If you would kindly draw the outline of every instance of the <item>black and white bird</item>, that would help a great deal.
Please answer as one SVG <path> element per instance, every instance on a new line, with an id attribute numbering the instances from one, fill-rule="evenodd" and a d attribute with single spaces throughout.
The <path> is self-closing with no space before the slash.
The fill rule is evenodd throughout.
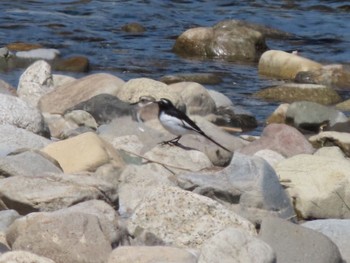
<path id="1" fill-rule="evenodd" d="M 183 112 L 177 109 L 170 100 L 163 98 L 157 101 L 159 108 L 159 112 L 158 116 L 160 122 L 165 129 L 171 133 L 177 136 L 177 137 L 171 140 L 163 142 L 163 143 L 167 144 L 171 143 L 176 145 L 182 136 L 188 134 L 199 134 L 201 135 L 226 151 L 231 152 L 231 151 L 214 140 L 207 135 Z"/>

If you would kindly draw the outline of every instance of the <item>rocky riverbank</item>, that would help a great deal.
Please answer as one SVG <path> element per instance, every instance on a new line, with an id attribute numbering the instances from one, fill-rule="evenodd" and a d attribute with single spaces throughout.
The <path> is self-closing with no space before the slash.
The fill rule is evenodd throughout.
<path id="1" fill-rule="evenodd" d="M 254 138 L 241 136 L 237 131 L 251 129 L 256 124 L 255 117 L 235 114 L 232 102 L 221 93 L 208 90 L 198 82 L 184 81 L 169 84 L 148 78 L 137 78 L 126 81 L 107 73 L 91 74 L 79 79 L 52 73 L 50 64 L 42 60 L 32 63 L 21 76 L 16 90 L 1 82 L 0 107 L 0 243 L 0 262 L 120 262 L 333 262 L 350 261 L 349 239 L 350 219 L 350 176 L 349 121 L 345 114 L 331 105 L 341 102 L 341 97 L 328 83 L 343 87 L 349 85 L 346 68 L 337 67 L 337 74 L 329 74 L 328 67 L 294 54 L 278 51 L 265 51 L 263 44 L 260 49 L 246 57 L 239 55 L 239 59 L 256 60 L 260 53 L 259 70 L 262 74 L 295 81 L 301 73 L 317 76 L 313 82 L 281 87 L 272 87 L 270 92 L 257 94 L 260 98 L 277 100 L 283 102 L 269 118 L 261 136 Z M 204 132 L 233 152 L 227 152 L 201 136 L 187 135 L 181 138 L 181 147 L 159 144 L 173 137 L 162 128 L 157 118 L 158 109 L 153 105 L 140 112 L 143 122 L 135 121 L 135 106 L 130 105 L 144 95 L 169 99 L 180 109 L 187 112 Z M 200 40 L 220 33 L 224 34 L 231 23 L 225 22 L 209 28 L 188 32 L 177 41 L 177 52 L 187 44 L 194 46 L 192 36 Z M 245 35 L 261 43 L 263 39 L 259 32 Z M 195 55 L 202 51 L 208 52 L 207 46 L 202 46 Z M 207 56 L 217 56 L 215 47 Z"/>

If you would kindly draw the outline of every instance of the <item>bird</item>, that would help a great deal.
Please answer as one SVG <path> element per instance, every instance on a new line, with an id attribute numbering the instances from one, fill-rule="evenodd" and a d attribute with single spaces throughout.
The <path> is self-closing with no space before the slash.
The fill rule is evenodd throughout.
<path id="1" fill-rule="evenodd" d="M 132 119 L 137 121 L 140 124 L 149 118 L 147 116 L 150 111 L 152 111 L 152 109 L 150 109 L 151 105 L 155 103 L 156 101 L 156 99 L 154 97 L 150 96 L 140 96 L 138 101 L 133 103 L 130 103 L 131 106 L 133 106 L 132 111 L 131 109 L 132 115 Z M 144 131 L 145 130 L 141 127 L 138 128 L 142 131 Z M 158 113 L 155 113 L 155 117 L 157 114 Z"/>
<path id="2" fill-rule="evenodd" d="M 160 100 L 155 102 L 159 105 L 159 110 L 158 117 L 160 122 L 165 129 L 171 133 L 178 136 L 168 141 L 164 141 L 163 144 L 172 144 L 177 145 L 179 140 L 183 135 L 190 134 L 197 134 L 201 135 L 218 146 L 227 151 L 231 153 L 231 151 L 214 140 L 204 133 L 186 114 L 175 107 L 171 101 L 165 98 L 161 98 Z"/>

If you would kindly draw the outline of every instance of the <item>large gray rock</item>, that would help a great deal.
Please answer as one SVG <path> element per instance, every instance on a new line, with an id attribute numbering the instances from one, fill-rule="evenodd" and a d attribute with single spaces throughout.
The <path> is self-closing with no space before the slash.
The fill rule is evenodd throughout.
<path id="1" fill-rule="evenodd" d="M 58 163 L 38 151 L 26 151 L 16 154 L 12 154 L 4 157 L 0 157 L 0 172 L 1 176 L 9 177 L 12 176 L 33 176 L 44 173 L 44 172 L 61 173 L 62 171 L 59 166 Z"/>
<path id="2" fill-rule="evenodd" d="M 101 223 L 97 216 L 91 214 L 76 212 L 57 211 L 52 213 L 32 213 L 15 221 L 8 230 L 7 235 L 7 241 L 13 250 L 26 250 L 41 256 L 47 257 L 53 260 L 57 263 L 99 263 L 106 262 L 108 257 L 112 250 L 110 241 L 101 228 Z"/>
<path id="3" fill-rule="evenodd" d="M 348 120 L 345 114 L 331 107 L 329 107 L 313 102 L 299 101 L 301 102 L 295 102 L 290 105 L 286 113 L 286 122 L 292 124 L 296 127 L 300 129 L 309 130 L 318 132 L 321 123 L 328 121 L 331 127 L 337 123 L 347 122 Z"/>
<path id="4" fill-rule="evenodd" d="M 11 177 L 0 180 L 0 197 L 2 209 L 13 209 L 22 215 L 38 211 L 52 211 L 70 206 L 84 200 L 99 199 L 108 199 L 114 202 L 117 197 L 116 188 L 115 186 L 97 178 L 87 175 L 52 174 L 40 175 L 34 176 L 19 176 Z"/>
<path id="5" fill-rule="evenodd" d="M 221 57 L 231 61 L 257 61 L 261 55 L 267 48 L 263 34 L 256 30 L 248 23 L 236 20 L 227 20 L 218 23 L 212 27 L 200 27 L 187 30 L 178 37 L 173 48 L 174 51 L 182 55 L 196 57 Z"/>
<path id="6" fill-rule="evenodd" d="M 16 126 L 16 127 L 25 129 L 34 133 L 44 133 L 45 129 L 42 116 L 38 109 L 29 105 L 28 103 L 17 97 L 9 95 L 0 94 L 0 124 L 8 124 Z"/>
<path id="7" fill-rule="evenodd" d="M 210 263 L 214 262 L 227 263 L 274 263 L 276 260 L 274 252 L 269 245 L 255 237 L 252 236 L 243 231 L 233 228 L 229 228 L 223 230 L 205 242 L 201 248 L 201 252 L 197 263 Z"/>
<path id="8" fill-rule="evenodd" d="M 10 153 L 22 148 L 37 149 L 43 148 L 51 143 L 51 141 L 43 137 L 33 133 L 24 129 L 18 128 L 12 125 L 4 124 L 0 124 L 0 155 L 1 157 L 5 156 Z"/>
<path id="9" fill-rule="evenodd" d="M 143 263 L 159 263 L 163 262 L 180 263 L 197 263 L 197 257 L 192 253 L 183 249 L 178 248 L 174 247 L 158 246 L 132 246 L 128 247 L 119 247 L 113 251 L 110 255 L 108 259 L 108 263 L 128 263 L 132 262 Z"/>
<path id="10" fill-rule="evenodd" d="M 275 252 L 277 257 L 277 262 L 290 263 L 341 263 L 343 262 L 338 248 L 328 237 L 315 231 L 300 226 L 278 218 L 266 218 L 262 223 L 259 235 L 261 239 L 271 246 Z"/>
<path id="11" fill-rule="evenodd" d="M 199 248 L 208 239 L 227 227 L 235 227 L 247 232 L 251 235 L 255 235 L 256 231 L 253 224 L 217 202 L 209 198 L 187 191 L 175 187 L 163 186 L 156 186 L 149 193 L 140 204 L 128 221 L 128 230 L 131 235 L 135 235 L 142 229 L 151 233 L 161 239 L 167 244 L 171 244 L 178 247 L 186 247 Z"/>
<path id="12" fill-rule="evenodd" d="M 252 142 L 243 148 L 238 150 L 240 152 L 244 154 L 252 155 L 261 150 L 268 149 L 275 151 L 281 154 L 286 157 L 290 157 L 298 154 L 305 153 L 310 154 L 314 152 L 314 148 L 312 146 L 304 136 L 296 129 L 292 127 L 285 124 L 274 124 L 274 123 L 267 126 L 263 131 L 260 138 Z"/>
<path id="13" fill-rule="evenodd" d="M 287 190 L 294 201 L 294 205 L 299 217 L 307 219 L 312 218 L 350 218 L 350 210 L 348 205 L 350 202 L 350 194 L 348 190 L 350 186 L 350 161 L 345 158 L 315 155 L 301 154 L 279 162 L 275 167 L 276 172 L 282 181 L 288 186 Z"/>
<path id="14" fill-rule="evenodd" d="M 228 203 L 239 204 L 237 211 L 240 214 L 254 222 L 260 222 L 263 217 L 271 215 L 286 218 L 292 217 L 294 213 L 292 205 L 288 196 L 279 182 L 279 180 L 273 168 L 265 161 L 258 157 L 251 157 L 236 152 L 229 166 L 220 171 L 216 172 L 186 173 L 179 176 L 180 186 L 186 189 L 192 189 L 194 192 L 210 196 Z"/>
<path id="15" fill-rule="evenodd" d="M 40 60 L 35 62 L 30 66 L 26 70 L 20 77 L 17 92 L 18 96 L 25 101 L 30 105 L 34 107 L 38 106 L 39 99 L 45 94 L 51 92 L 54 88 L 53 80 L 51 72 L 51 67 L 45 60 Z"/>
<path id="16" fill-rule="evenodd" d="M 349 245 L 350 241 L 350 220 L 332 219 L 326 219 L 324 220 L 316 220 L 307 222 L 302 224 L 303 227 L 309 228 L 319 232 L 330 238 L 338 247 L 344 261 L 345 262 L 350 262 L 350 249 Z"/>

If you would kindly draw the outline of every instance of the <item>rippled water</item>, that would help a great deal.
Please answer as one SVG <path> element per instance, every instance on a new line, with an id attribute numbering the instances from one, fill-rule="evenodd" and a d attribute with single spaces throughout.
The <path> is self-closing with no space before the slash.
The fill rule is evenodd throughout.
<path id="1" fill-rule="evenodd" d="M 28 1 L 16 0 L 8 1 L 1 0 L 0 5 L 0 46 L 19 41 L 42 44 L 46 47 L 59 49 L 62 56 L 83 55 L 89 57 L 91 64 L 91 70 L 88 74 L 96 72 L 109 72 L 125 80 L 137 77 L 146 77 L 157 79 L 165 75 L 179 73 L 217 73 L 224 79 L 221 84 L 206 87 L 220 91 L 229 96 L 237 105 L 250 112 L 261 122 L 272 112 L 277 104 L 256 100 L 251 97 L 252 93 L 268 85 L 272 81 L 258 77 L 256 64 L 244 65 L 217 60 L 192 60 L 182 58 L 171 52 L 176 37 L 184 31 L 195 26 L 211 26 L 220 21 L 227 19 L 240 19 L 265 25 L 291 33 L 295 36 L 282 40 L 267 39 L 268 48 L 288 51 L 299 50 L 302 55 L 323 63 L 337 63 L 350 64 L 350 5 L 348 1 L 279 1 L 275 0 L 255 1 L 192 1 L 188 0 L 172 1 L 151 0 L 147 1 L 37 0 Z M 143 25 L 147 31 L 141 34 L 132 34 L 121 31 L 121 27 L 130 22 L 137 22 Z M 8 72 L 0 72 L 0 78 L 16 86 L 20 75 L 24 69 L 19 69 Z"/>

